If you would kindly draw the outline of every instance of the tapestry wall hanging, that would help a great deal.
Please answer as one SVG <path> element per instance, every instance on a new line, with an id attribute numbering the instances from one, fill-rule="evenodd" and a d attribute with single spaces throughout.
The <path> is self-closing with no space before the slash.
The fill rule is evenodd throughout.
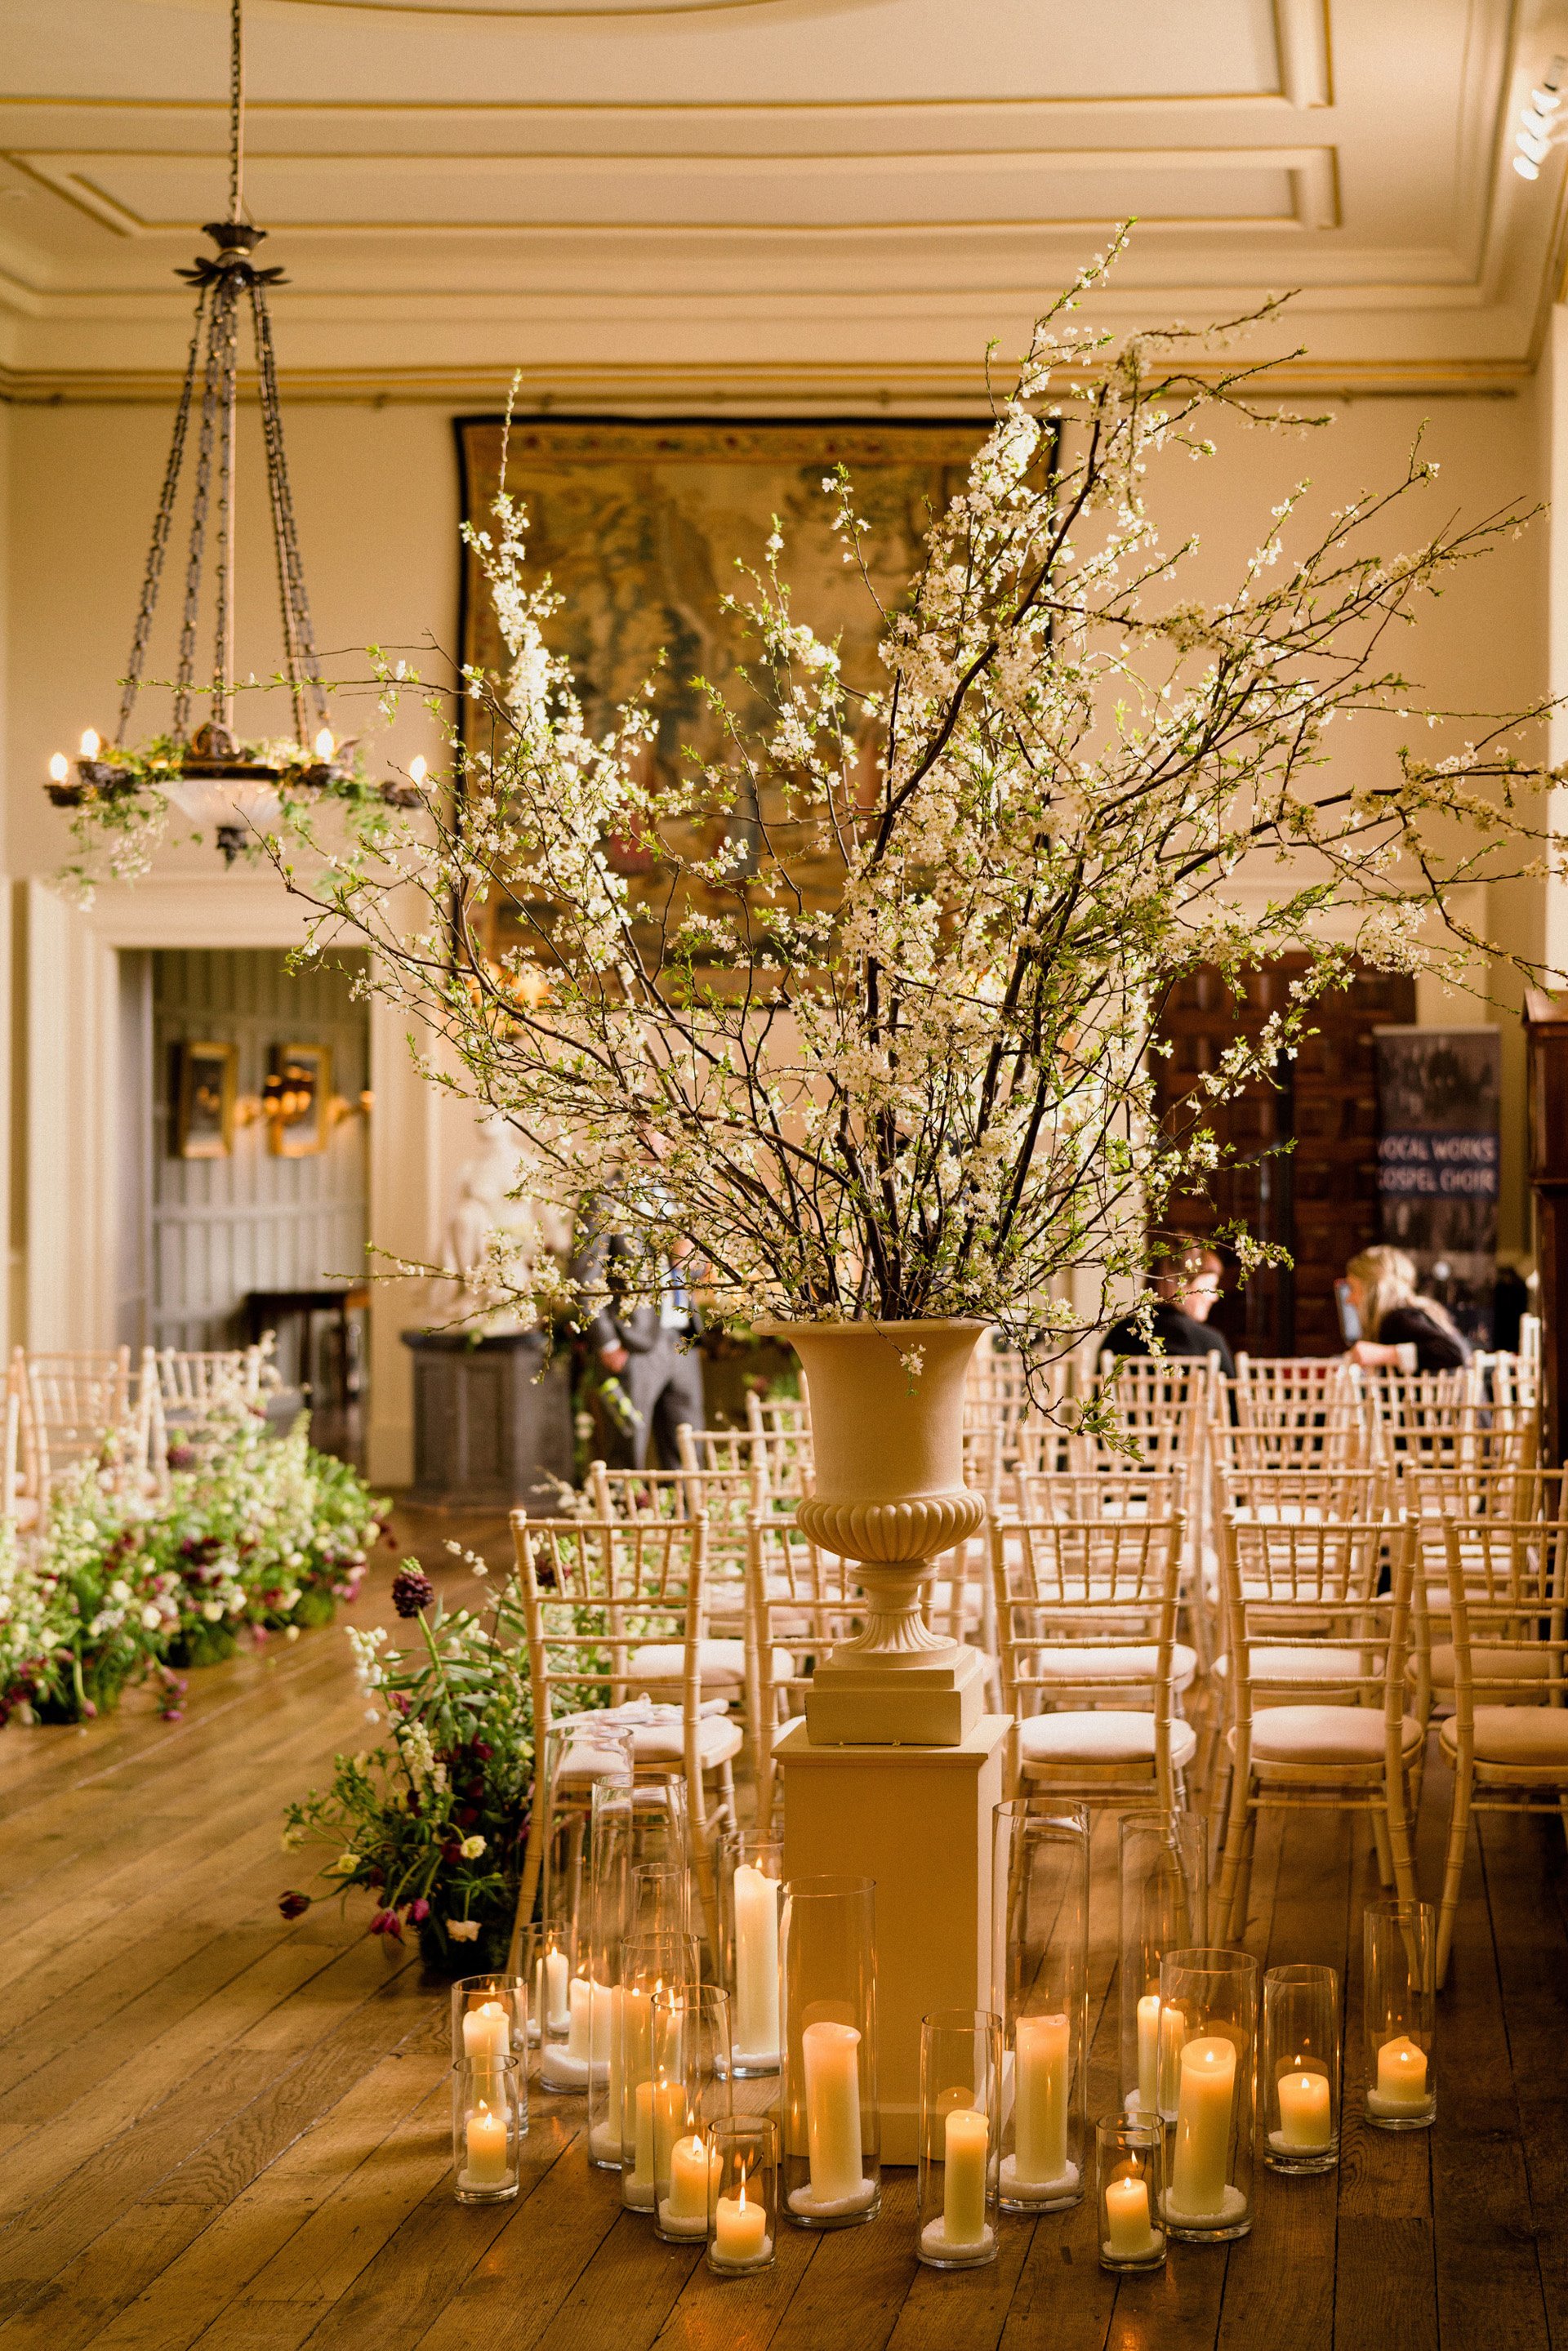
<path id="1" fill-rule="evenodd" d="M 736 559 L 759 569 L 776 517 L 786 545 L 780 562 L 797 612 L 826 638 L 841 635 L 845 681 L 862 691 L 879 683 L 879 611 L 831 528 L 833 505 L 821 486 L 836 464 L 847 465 L 855 481 L 854 508 L 871 526 L 872 579 L 883 607 L 896 607 L 915 568 L 928 519 L 955 495 L 985 428 L 976 421 L 899 424 L 514 420 L 507 450 L 507 486 L 528 510 L 530 570 L 550 576 L 562 599 L 552 645 L 570 659 L 591 731 L 608 732 L 618 706 L 635 695 L 665 653 L 654 692 L 658 728 L 650 781 L 674 780 L 686 750 L 706 758 L 720 752 L 720 732 L 695 685 L 700 677 L 728 689 L 748 730 L 763 723 L 737 670 L 746 658 L 741 624 L 721 610 L 723 598 L 745 591 Z M 465 517 L 486 528 L 499 477 L 503 421 L 488 417 L 457 420 Z M 500 669 L 502 650 L 493 606 L 472 554 L 465 557 L 460 648 L 464 662 Z M 635 872 L 639 851 L 631 843 L 612 846 L 616 862 Z M 513 945 L 502 907 L 494 945 Z M 468 726 L 488 723 L 467 706 Z"/>

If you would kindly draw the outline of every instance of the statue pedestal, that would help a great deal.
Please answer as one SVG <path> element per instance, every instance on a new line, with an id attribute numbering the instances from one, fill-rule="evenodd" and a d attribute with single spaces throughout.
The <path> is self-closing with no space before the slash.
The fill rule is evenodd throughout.
<path id="1" fill-rule="evenodd" d="M 401 1335 L 413 1354 L 415 1479 L 410 1499 L 434 1507 L 525 1509 L 535 1517 L 560 1514 L 559 1485 L 571 1483 L 573 1464 L 570 1354 L 561 1351 L 545 1366 L 545 1341 L 537 1332 L 470 1338 L 458 1333 L 408 1331 Z"/>
<path id="2" fill-rule="evenodd" d="M 791 1727 L 776 1750 L 784 1782 L 784 1876 L 861 1875 L 876 1880 L 877 2043 L 882 2160 L 909 2165 L 917 2161 L 921 2019 L 938 2008 L 985 2009 L 992 2005 L 991 1878 L 994 1806 L 1002 1800 L 1004 1760 L 1010 1717 L 984 1715 L 956 1744 L 937 1746 L 819 1744 L 802 1721 Z"/>

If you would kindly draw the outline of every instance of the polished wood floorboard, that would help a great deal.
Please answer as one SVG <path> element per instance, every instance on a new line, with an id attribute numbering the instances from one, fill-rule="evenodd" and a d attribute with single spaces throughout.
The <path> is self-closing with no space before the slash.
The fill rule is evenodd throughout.
<path id="1" fill-rule="evenodd" d="M 1440 2005 L 1437 2130 L 1393 2137 L 1361 2123 L 1359 1907 L 1376 1878 L 1365 1831 L 1323 1814 L 1260 1832 L 1248 1942 L 1263 1961 L 1321 1959 L 1345 1970 L 1349 2011 L 1343 2162 L 1313 2182 L 1261 2178 L 1252 2237 L 1230 2249 L 1176 2247 L 1164 2275 L 1118 2283 L 1098 2271 L 1092 2214 L 1003 2223 L 999 2261 L 985 2272 L 943 2278 L 914 2260 L 914 2174 L 888 2172 L 882 2214 L 872 2227 L 817 2240 L 786 2228 L 769 2277 L 721 2284 L 690 2251 L 660 2245 L 583 2158 L 580 2103 L 534 2095 L 523 2196 L 507 2209 L 459 2209 L 450 2199 L 446 2000 L 410 1956 L 366 1937 L 363 1902 L 283 1926 L 275 1901 L 301 1868 L 279 1845 L 281 1805 L 329 1771 L 332 1753 L 373 1742 L 340 1631 L 330 1630 L 193 1676 L 184 1719 L 163 1724 L 141 1697 L 88 1729 L 5 1730 L 0 1750 L 0 2351 L 1568 2351 L 1568 1856 L 1556 1822 L 1489 1819 L 1472 1840 L 1450 1986 Z M 1108 2103 L 1114 2030 L 1114 1831 L 1097 1832 L 1092 1968 L 1097 2110 Z M 442 1553 L 448 1535 L 504 1558 L 504 1523 L 404 1515 L 397 1531 L 452 1593 L 468 1573 Z M 1433 1765 L 1419 1832 L 1424 1886 L 1438 1886 L 1448 1786 Z M 356 1620 L 389 1623 L 389 1562 L 381 1562 Z"/>

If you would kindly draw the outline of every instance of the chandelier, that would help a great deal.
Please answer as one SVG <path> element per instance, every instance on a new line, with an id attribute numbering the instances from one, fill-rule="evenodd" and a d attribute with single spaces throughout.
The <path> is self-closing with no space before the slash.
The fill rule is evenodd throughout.
<path id="1" fill-rule="evenodd" d="M 110 821 L 137 803 L 172 802 L 201 827 L 214 826 L 216 844 L 229 862 L 287 808 L 334 797 L 408 806 L 419 801 L 425 763 L 413 761 L 409 783 L 367 784 L 331 728 L 306 590 L 287 472 L 267 292 L 285 280 L 281 268 L 259 266 L 254 256 L 267 233 L 243 216 L 244 100 L 241 0 L 232 0 L 228 218 L 203 228 L 216 249 L 175 274 L 196 289 L 193 327 L 132 638 L 114 742 L 106 747 L 94 729 L 85 731 L 74 767 L 61 752 L 50 758 L 47 791 L 53 803 Z M 241 313 L 250 312 L 280 603 L 286 683 L 293 704 L 294 737 L 287 741 L 244 742 L 235 729 L 235 456 Z M 173 516 L 201 377 L 201 389 L 183 599 L 171 730 L 141 749 L 128 742 L 172 535 Z M 215 538 L 215 624 L 210 684 L 196 682 L 198 628 L 210 518 Z M 192 706 L 210 703 L 210 717 L 191 732 Z"/>

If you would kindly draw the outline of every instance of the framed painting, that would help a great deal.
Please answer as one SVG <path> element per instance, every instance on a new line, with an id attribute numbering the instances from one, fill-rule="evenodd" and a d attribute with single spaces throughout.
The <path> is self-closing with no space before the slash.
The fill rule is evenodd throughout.
<path id="1" fill-rule="evenodd" d="M 171 1155 L 185 1160 L 226 1158 L 233 1152 L 237 1082 L 237 1045 L 231 1041 L 183 1040 L 175 1046 Z"/>
<path id="2" fill-rule="evenodd" d="M 740 673 L 747 656 L 741 622 L 721 610 L 724 598 L 745 590 L 737 564 L 759 569 L 776 519 L 786 546 L 779 562 L 798 611 L 825 638 L 840 637 L 846 682 L 863 690 L 878 683 L 881 614 L 834 533 L 824 479 L 841 462 L 855 479 L 855 509 L 871 525 L 872 580 L 883 606 L 896 608 L 916 567 L 926 523 L 957 488 L 986 426 L 977 420 L 902 423 L 582 420 L 513 421 L 507 450 L 507 486 L 528 510 L 529 569 L 549 576 L 561 599 L 551 645 L 569 659 L 592 734 L 609 730 L 616 709 L 656 674 L 651 782 L 675 781 L 688 757 L 718 757 L 723 739 L 697 684 L 703 678 L 725 689 L 745 722 L 763 723 L 763 707 Z M 457 419 L 465 516 L 487 528 L 501 471 L 502 418 Z M 473 552 L 465 557 L 460 637 L 463 662 L 495 670 L 505 667 L 496 612 Z M 522 944 L 517 908 L 502 904 L 492 916 L 491 944 L 499 950 Z M 611 862 L 632 877 L 653 862 L 636 842 L 610 841 Z M 475 731 L 489 722 L 465 703 L 469 750 L 488 747 Z"/>
<path id="3" fill-rule="evenodd" d="M 332 1059 L 330 1047 L 317 1044 L 287 1043 L 271 1048 L 268 1077 L 263 1092 L 270 1155 L 294 1159 L 324 1151 L 329 1137 L 332 1095 Z"/>

